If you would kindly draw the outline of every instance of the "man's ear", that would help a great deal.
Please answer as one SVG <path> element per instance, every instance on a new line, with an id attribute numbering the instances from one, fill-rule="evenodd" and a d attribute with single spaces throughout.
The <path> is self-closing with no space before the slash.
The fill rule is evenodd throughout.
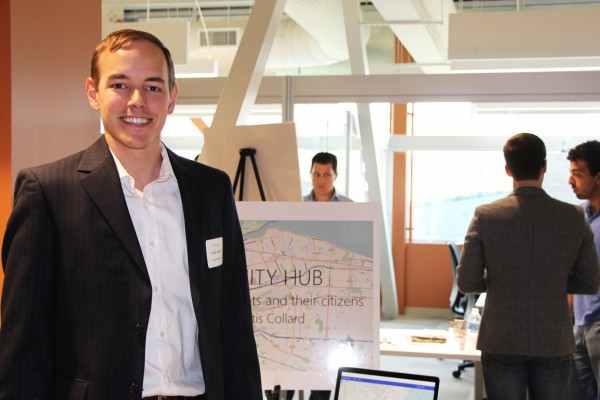
<path id="1" fill-rule="evenodd" d="M 594 178 L 593 178 L 595 183 L 597 184 L 595 185 L 600 185 L 600 172 L 599 172 L 595 174 Z"/>
<path id="2" fill-rule="evenodd" d="M 509 166 L 505 165 L 505 170 L 506 174 L 510 177 L 512 177 L 512 173 L 508 167 Z"/>
<path id="3" fill-rule="evenodd" d="M 176 102 L 176 101 L 178 94 L 178 84 L 175 82 L 173 89 L 171 90 L 169 94 L 168 113 L 169 115 L 173 113 Z"/>
<path id="4" fill-rule="evenodd" d="M 98 110 L 99 110 L 99 103 L 97 97 L 98 93 L 96 89 L 95 84 L 91 77 L 88 77 L 86 81 L 85 88 L 90 105 L 93 109 Z"/>

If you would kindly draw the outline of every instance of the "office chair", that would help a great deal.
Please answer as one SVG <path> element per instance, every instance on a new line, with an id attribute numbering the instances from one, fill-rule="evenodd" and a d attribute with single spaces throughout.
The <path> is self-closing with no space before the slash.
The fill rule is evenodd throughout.
<path id="1" fill-rule="evenodd" d="M 458 289 L 456 275 L 460 257 L 460 252 L 455 242 L 448 242 L 452 270 L 453 284 L 450 296 L 450 308 L 452 312 L 465 319 L 469 314 L 474 306 L 478 296 L 471 294 L 464 294 Z M 455 378 L 459 378 L 463 370 L 468 367 L 474 367 L 474 361 L 463 361 L 452 374 Z"/>

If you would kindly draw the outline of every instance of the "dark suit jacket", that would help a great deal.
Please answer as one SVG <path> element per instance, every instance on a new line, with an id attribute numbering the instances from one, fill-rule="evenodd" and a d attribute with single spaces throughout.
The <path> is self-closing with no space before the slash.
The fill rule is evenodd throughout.
<path id="1" fill-rule="evenodd" d="M 494 354 L 550 357 L 570 355 L 574 350 L 574 340 L 570 315 L 567 300 L 567 293 L 596 293 L 600 280 L 600 266 L 593 239 L 593 233 L 584 217 L 582 208 L 550 198 L 540 187 L 524 186 L 515 188 L 512 194 L 493 203 L 478 207 L 467 233 L 457 272 L 458 289 L 466 293 L 487 291 L 477 346 L 481 351 Z"/>
<path id="2" fill-rule="evenodd" d="M 105 139 L 101 138 L 86 150 L 54 163 L 21 171 L 16 181 L 14 206 L 3 241 L 2 255 L 5 277 L 2 299 L 2 323 L 0 331 L 0 399 L 23 400 L 45 399 L 68 400 L 138 399 L 142 396 L 146 332 L 151 306 L 151 285 L 141 250 L 125 200 L 116 168 Z M 169 157 L 179 185 L 185 219 L 191 293 L 199 331 L 198 338 L 207 400 L 237 399 L 262 399 L 259 366 L 253 332 L 244 247 L 229 178 L 225 173 L 178 156 L 169 151 Z M 212 268 L 207 267 L 206 240 L 223 236 L 223 265 Z"/>

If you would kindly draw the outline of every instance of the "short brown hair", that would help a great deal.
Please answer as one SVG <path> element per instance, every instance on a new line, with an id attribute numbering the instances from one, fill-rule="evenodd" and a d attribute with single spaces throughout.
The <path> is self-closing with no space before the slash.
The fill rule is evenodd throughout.
<path id="1" fill-rule="evenodd" d="M 508 139 L 503 149 L 506 164 L 512 175 L 515 180 L 519 181 L 523 180 L 538 179 L 546 160 L 546 149 L 543 141 L 536 135 L 529 133 L 519 133 Z"/>
<path id="2" fill-rule="evenodd" d="M 154 44 L 163 52 L 168 66 L 168 85 L 170 92 L 175 84 L 175 75 L 174 66 L 170 51 L 164 45 L 157 37 L 147 32 L 129 29 L 125 29 L 110 33 L 96 47 L 91 60 L 91 77 L 97 89 L 100 77 L 98 62 L 100 55 L 107 51 L 114 52 L 131 43 L 138 40 L 144 40 Z"/>

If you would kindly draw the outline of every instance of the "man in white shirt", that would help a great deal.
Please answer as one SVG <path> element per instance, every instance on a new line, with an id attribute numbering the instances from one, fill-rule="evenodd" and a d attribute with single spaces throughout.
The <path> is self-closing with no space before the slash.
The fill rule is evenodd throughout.
<path id="1" fill-rule="evenodd" d="M 171 54 L 157 38 L 145 32 L 122 30 L 109 35 L 95 48 L 86 90 L 91 107 L 100 112 L 106 133 L 86 150 L 54 163 L 21 171 L 16 181 L 14 206 L 3 241 L 2 260 L 5 271 L 0 339 L 0 399 L 87 399 L 196 399 L 213 400 L 262 399 L 259 366 L 253 332 L 244 246 L 229 179 L 225 173 L 175 155 L 161 143 L 161 132 L 168 114 L 173 112 L 178 91 Z"/>

